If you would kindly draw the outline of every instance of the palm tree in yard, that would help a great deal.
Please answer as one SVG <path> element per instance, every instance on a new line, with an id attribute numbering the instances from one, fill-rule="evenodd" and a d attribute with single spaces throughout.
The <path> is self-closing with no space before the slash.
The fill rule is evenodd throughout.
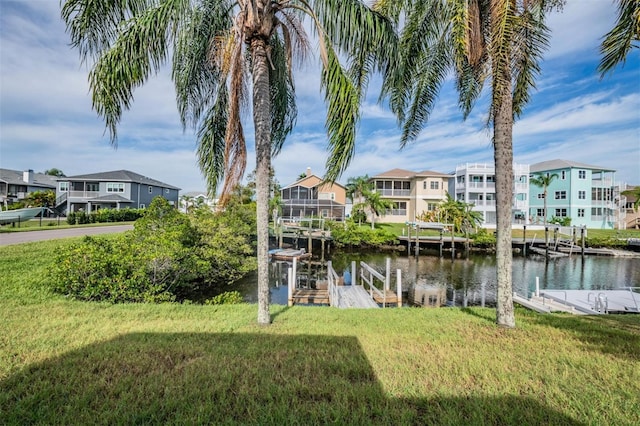
<path id="1" fill-rule="evenodd" d="M 364 210 L 368 210 L 371 214 L 371 229 L 375 229 L 375 218 L 380 216 L 388 209 L 392 208 L 394 204 L 391 200 L 383 199 L 380 192 L 372 190 L 366 190 L 362 195 L 362 202 L 353 207 L 355 209 L 360 205 Z"/>
<path id="2" fill-rule="evenodd" d="M 548 188 L 554 180 L 559 178 L 558 173 L 547 174 L 549 173 L 538 173 L 530 178 L 530 184 L 543 188 L 543 219 L 545 227 L 545 244 L 548 248 L 548 241 L 547 214 L 547 210 Z"/>
<path id="3" fill-rule="evenodd" d="M 113 143 L 117 141 L 116 129 L 123 112 L 133 102 L 133 89 L 143 84 L 171 58 L 178 108 L 183 126 L 196 128 L 198 141 L 197 157 L 212 194 L 222 181 L 222 204 L 245 173 L 246 147 L 242 118 L 251 101 L 255 138 L 258 250 L 258 323 L 270 324 L 268 281 L 268 217 L 269 175 L 271 156 L 279 151 L 294 125 L 297 114 L 292 69 L 294 61 L 303 61 L 309 45 L 302 21 L 307 16 L 318 35 L 322 64 L 321 83 L 328 109 L 326 124 L 330 153 L 327 163 L 327 179 L 334 180 L 345 170 L 353 154 L 358 111 L 368 72 L 385 65 L 382 59 L 393 57 L 393 52 L 384 50 L 384 45 L 393 48 L 393 31 L 387 21 L 359 1 L 352 0 L 121 0 L 115 1 L 65 0 L 61 12 L 72 41 L 83 59 L 92 61 L 89 79 L 94 110 L 104 119 Z M 338 61 L 341 54 L 353 58 L 347 71 Z"/>
<path id="4" fill-rule="evenodd" d="M 602 75 L 612 71 L 620 62 L 624 63 L 627 55 L 633 47 L 640 48 L 640 0 L 616 0 L 618 12 L 618 15 L 615 26 L 606 34 L 601 44 L 600 50 L 602 57 L 598 70 Z"/>
<path id="5" fill-rule="evenodd" d="M 374 7 L 402 27 L 399 44 L 399 58 L 391 62 L 395 66 L 387 73 L 383 88 L 383 96 L 387 97 L 402 127 L 401 146 L 417 138 L 427 122 L 445 78 L 453 71 L 459 96 L 459 104 L 465 118 L 469 115 L 486 82 L 490 81 L 490 94 L 488 124 L 493 129 L 493 144 L 496 175 L 497 256 L 497 323 L 502 326 L 515 327 L 512 294 L 511 210 L 513 195 L 513 123 L 529 100 L 529 93 L 540 70 L 539 63 L 548 41 L 549 32 L 544 21 L 548 12 L 563 5 L 564 0 L 378 0 Z"/>

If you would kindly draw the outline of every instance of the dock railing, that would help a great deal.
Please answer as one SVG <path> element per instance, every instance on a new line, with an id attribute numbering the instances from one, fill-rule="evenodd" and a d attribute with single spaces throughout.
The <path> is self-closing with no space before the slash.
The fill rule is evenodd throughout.
<path id="1" fill-rule="evenodd" d="M 327 286 L 330 306 L 340 306 L 340 293 L 338 289 L 338 282 L 339 278 L 332 266 L 332 262 L 327 260 Z"/>
<path id="2" fill-rule="evenodd" d="M 360 264 L 361 267 L 360 272 L 360 277 L 363 283 L 367 283 L 368 289 L 363 285 L 367 291 L 368 290 L 371 297 L 373 300 L 375 292 L 380 298 L 383 302 L 383 308 L 386 304 L 386 291 L 383 291 L 382 291 L 375 286 L 375 280 L 377 279 L 381 281 L 383 286 L 386 290 L 386 286 L 387 280 L 385 276 L 379 273 L 366 263 L 361 261 Z"/>

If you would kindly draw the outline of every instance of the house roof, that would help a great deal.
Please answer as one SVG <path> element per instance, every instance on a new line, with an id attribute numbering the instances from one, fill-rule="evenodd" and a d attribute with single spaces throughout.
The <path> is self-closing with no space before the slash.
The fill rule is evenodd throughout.
<path id="1" fill-rule="evenodd" d="M 0 168 L 0 181 L 4 181 L 8 184 L 25 185 L 36 187 L 41 187 L 47 189 L 56 189 L 57 185 L 57 177 L 40 173 L 33 173 L 33 180 L 30 184 L 23 180 L 24 172 L 8 169 Z"/>
<path id="2" fill-rule="evenodd" d="M 415 172 L 408 170 L 397 168 L 390 170 L 371 177 L 371 179 L 378 178 L 399 178 L 410 179 L 417 176 L 422 177 L 432 176 L 435 177 L 451 177 L 451 175 L 433 171 L 427 170 L 419 172 Z"/>
<path id="3" fill-rule="evenodd" d="M 290 188 L 296 186 L 303 186 L 307 188 L 312 188 L 318 186 L 322 186 L 324 183 L 322 178 L 314 174 L 309 175 L 297 180 L 291 184 L 284 187 L 282 189 Z M 304 180 L 311 180 L 316 182 L 309 185 L 305 185 Z M 346 188 L 345 186 L 337 182 L 333 182 L 333 184 L 328 185 L 336 185 L 341 187 Z M 315 179 L 309 179 L 313 177 Z"/>
<path id="4" fill-rule="evenodd" d="M 124 182 L 129 182 L 150 185 L 156 186 L 164 188 L 180 190 L 179 188 L 157 180 L 149 178 L 134 172 L 126 170 L 119 170 L 115 171 L 111 171 L 98 173 L 71 176 L 63 178 L 58 178 L 59 181 L 73 181 L 77 180 L 90 181 L 101 181 Z"/>
<path id="5" fill-rule="evenodd" d="M 587 169 L 594 170 L 611 172 L 615 172 L 615 170 L 599 166 L 590 165 L 582 163 L 567 160 L 556 159 L 537 163 L 530 165 L 530 172 L 534 173 L 544 171 L 574 168 Z"/>

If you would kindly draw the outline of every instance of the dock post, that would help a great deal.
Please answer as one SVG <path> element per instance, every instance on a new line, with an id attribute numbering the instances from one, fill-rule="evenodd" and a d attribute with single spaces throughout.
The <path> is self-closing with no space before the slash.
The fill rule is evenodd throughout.
<path id="1" fill-rule="evenodd" d="M 291 267 L 289 267 L 287 272 L 288 278 L 288 305 L 289 307 L 293 306 L 294 303 L 293 298 L 293 287 L 294 285 L 293 272 Z"/>
<path id="2" fill-rule="evenodd" d="M 390 276 L 391 270 L 390 272 L 391 264 L 391 259 L 387 257 L 386 259 L 385 276 L 385 291 L 390 289 Z"/>
<path id="3" fill-rule="evenodd" d="M 297 275 L 297 257 L 293 257 L 292 262 L 292 266 L 293 282 L 294 288 L 296 287 Z"/>
<path id="4" fill-rule="evenodd" d="M 410 225 L 407 225 L 407 252 L 410 257 L 411 254 L 411 229 Z"/>
<path id="5" fill-rule="evenodd" d="M 440 241 L 439 252 L 439 256 L 442 257 L 443 255 L 443 247 L 444 243 L 443 236 L 443 229 L 440 229 Z"/>
<path id="6" fill-rule="evenodd" d="M 526 257 L 526 225 L 523 225 L 523 256 Z"/>
<path id="7" fill-rule="evenodd" d="M 401 269 L 397 269 L 397 284 L 396 288 L 397 298 L 397 305 L 398 307 L 402 307 L 402 284 L 401 273 Z"/>
<path id="8" fill-rule="evenodd" d="M 416 237 L 415 246 L 415 254 L 416 258 L 418 257 L 419 253 L 419 229 L 417 225 L 415 227 L 415 239 Z"/>
<path id="9" fill-rule="evenodd" d="M 583 225 L 581 228 L 581 254 L 584 258 L 585 252 L 585 228 Z"/>
<path id="10" fill-rule="evenodd" d="M 540 277 L 536 276 L 535 285 L 535 296 L 538 297 L 539 297 L 540 293 L 539 284 L 539 278 Z"/>
<path id="11" fill-rule="evenodd" d="M 351 278 L 351 283 L 354 287 L 357 283 L 356 266 L 356 261 L 352 261 L 351 264 L 351 271 L 352 269 Z"/>
<path id="12" fill-rule="evenodd" d="M 452 262 L 455 258 L 455 240 L 454 231 L 454 227 L 452 224 L 451 237 L 451 256 Z"/>

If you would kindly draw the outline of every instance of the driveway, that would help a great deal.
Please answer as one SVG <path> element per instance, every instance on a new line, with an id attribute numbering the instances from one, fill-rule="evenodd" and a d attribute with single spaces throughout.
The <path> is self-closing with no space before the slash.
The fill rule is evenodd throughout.
<path id="1" fill-rule="evenodd" d="M 114 226 L 92 227 L 73 228 L 53 230 L 33 231 L 29 231 L 9 233 L 4 233 L 0 234 L 0 246 L 3 246 L 38 241 L 58 239 L 73 237 L 114 233 L 122 232 L 133 229 L 133 225 L 118 225 Z"/>

